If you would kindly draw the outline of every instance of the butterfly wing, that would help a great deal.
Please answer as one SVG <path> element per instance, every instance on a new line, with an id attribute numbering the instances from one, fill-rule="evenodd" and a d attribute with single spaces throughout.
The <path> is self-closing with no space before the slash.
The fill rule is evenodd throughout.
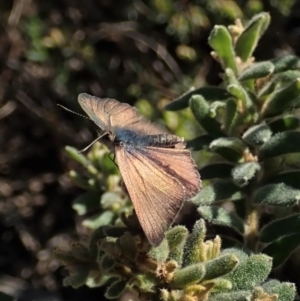
<path id="1" fill-rule="evenodd" d="M 156 246 L 161 242 L 164 237 L 164 232 L 170 227 L 183 204 L 186 198 L 186 189 L 176 177 L 168 173 L 164 167 L 157 161 L 147 156 L 147 152 L 146 148 L 138 148 L 118 145 L 115 150 L 116 157 L 120 171 L 137 215 L 146 236 L 152 245 Z M 170 154 L 165 154 L 165 156 L 170 156 Z"/>
<path id="2" fill-rule="evenodd" d="M 147 157 L 152 159 L 152 161 L 158 162 L 163 169 L 169 174 L 177 178 L 186 189 L 186 199 L 190 199 L 198 193 L 201 187 L 201 182 L 199 173 L 196 165 L 194 160 L 191 156 L 191 152 L 189 150 L 180 148 L 171 148 L 156 147 L 150 146 L 145 148 L 144 149 L 144 155 Z"/>
<path id="3" fill-rule="evenodd" d="M 152 135 L 159 134 L 168 133 L 167 131 L 145 119 L 139 114 L 135 108 L 125 103 L 121 103 L 115 99 L 105 98 L 100 98 L 86 94 L 87 93 L 81 93 L 78 97 L 78 101 L 81 106 L 94 123 L 98 125 L 103 131 L 112 131 L 113 133 L 116 128 L 126 128 L 127 130 L 131 130 L 141 135 Z"/>

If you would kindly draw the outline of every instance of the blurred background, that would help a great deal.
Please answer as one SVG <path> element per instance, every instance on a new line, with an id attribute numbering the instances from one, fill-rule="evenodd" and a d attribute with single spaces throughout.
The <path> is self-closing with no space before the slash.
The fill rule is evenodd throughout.
<path id="1" fill-rule="evenodd" d="M 69 145 L 82 149 L 96 137 L 96 129 L 83 118 L 62 110 L 57 104 L 61 104 L 76 112 L 83 113 L 77 102 L 78 93 L 84 92 L 100 97 L 110 97 L 135 105 L 149 118 L 165 124 L 170 130 L 188 138 L 194 137 L 197 130 L 193 120 L 189 120 L 189 113 L 164 113 L 163 106 L 192 87 L 200 87 L 206 85 L 218 85 L 220 81 L 220 66 L 211 58 L 207 38 L 214 24 L 230 25 L 237 17 L 245 21 L 262 10 L 271 14 L 271 25 L 262 39 L 255 55 L 257 61 L 268 59 L 287 53 L 300 55 L 300 1 L 264 0 L 233 1 L 229 0 L 145 0 L 118 1 L 100 0 L 71 1 L 67 0 L 39 1 L 35 0 L 7 0 L 0 3 L 0 290 L 23 300 L 103 300 L 101 289 L 89 289 L 84 287 L 77 290 L 62 286 L 62 277 L 68 274 L 53 257 L 53 250 L 58 247 L 66 248 L 82 234 L 81 224 L 71 206 L 72 200 L 81 192 L 68 177 L 68 171 L 76 167 L 74 162 L 64 155 L 64 146 Z"/>

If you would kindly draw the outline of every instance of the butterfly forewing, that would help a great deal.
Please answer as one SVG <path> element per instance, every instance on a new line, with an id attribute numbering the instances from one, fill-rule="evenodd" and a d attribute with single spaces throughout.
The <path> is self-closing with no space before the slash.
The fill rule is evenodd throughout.
<path id="1" fill-rule="evenodd" d="M 81 93 L 78 97 L 78 101 L 83 109 L 87 114 L 102 130 L 114 132 L 115 128 L 125 128 L 136 132 L 142 135 L 153 135 L 158 134 L 167 133 L 167 131 L 154 124 L 140 116 L 135 108 L 125 103 L 121 103 L 115 99 L 105 98 L 103 99 L 89 95 L 85 93 Z"/>
<path id="2" fill-rule="evenodd" d="M 138 148 L 122 146 L 116 146 L 116 157 L 120 171 L 139 220 L 146 236 L 152 245 L 156 246 L 160 243 L 164 236 L 164 232 L 170 227 L 183 204 L 186 197 L 186 189 L 176 177 L 167 173 L 162 165 L 158 162 L 154 161 L 144 153 L 144 148 Z"/>

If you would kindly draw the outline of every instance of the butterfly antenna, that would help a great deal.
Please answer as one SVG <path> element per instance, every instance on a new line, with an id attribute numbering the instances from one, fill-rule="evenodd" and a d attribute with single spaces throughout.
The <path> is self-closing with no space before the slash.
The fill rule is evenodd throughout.
<path id="1" fill-rule="evenodd" d="M 78 152 L 78 153 L 82 153 L 86 151 L 88 149 L 96 142 L 108 133 L 104 132 L 104 133 L 91 142 L 90 144 L 83 149 Z"/>
<path id="2" fill-rule="evenodd" d="M 57 106 L 59 106 L 66 110 L 67 111 L 71 112 L 72 113 L 85 118 L 91 120 L 89 117 L 83 115 L 73 111 L 67 108 L 60 104 L 57 104 Z"/>

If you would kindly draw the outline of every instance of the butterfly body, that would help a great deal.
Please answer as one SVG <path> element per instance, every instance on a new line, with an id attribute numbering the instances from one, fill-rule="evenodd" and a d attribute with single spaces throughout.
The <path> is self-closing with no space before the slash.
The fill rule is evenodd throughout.
<path id="1" fill-rule="evenodd" d="M 164 233 L 174 221 L 184 202 L 194 196 L 200 189 L 201 184 L 200 177 L 193 159 L 189 150 L 185 149 L 184 139 L 170 133 L 140 116 L 134 108 L 127 104 L 121 103 L 113 99 L 101 99 L 84 93 L 79 95 L 78 100 L 81 106 L 94 123 L 98 125 L 104 135 L 99 141 L 106 145 L 114 154 L 129 195 L 132 201 L 138 218 L 146 236 L 153 246 L 157 246 L 164 237 Z"/>

